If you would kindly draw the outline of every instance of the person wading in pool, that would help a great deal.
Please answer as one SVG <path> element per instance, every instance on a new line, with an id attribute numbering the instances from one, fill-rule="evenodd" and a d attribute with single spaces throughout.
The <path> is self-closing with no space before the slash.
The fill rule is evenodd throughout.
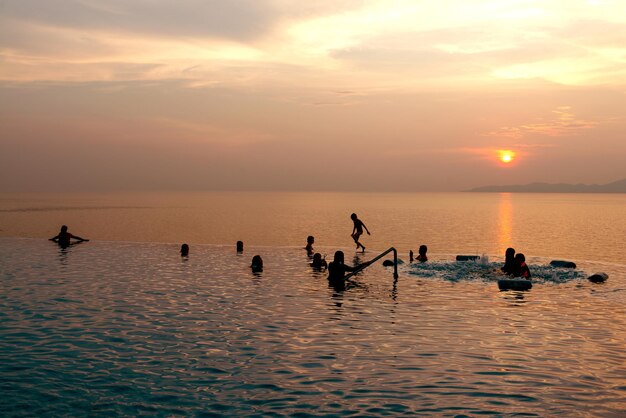
<path id="1" fill-rule="evenodd" d="M 359 265 L 354 266 L 354 267 L 346 265 L 344 262 L 344 253 L 341 251 L 336 251 L 334 256 L 334 260 L 328 264 L 328 270 L 329 274 L 328 278 L 329 284 L 337 289 L 345 289 L 345 276 L 346 272 L 351 272 L 371 264 L 371 261 L 365 262 Z"/>
<path id="2" fill-rule="evenodd" d="M 324 255 L 324 259 L 320 253 L 315 253 L 313 256 L 312 261 L 309 265 L 315 270 L 321 270 L 327 268 L 328 266 Z"/>
<path id="3" fill-rule="evenodd" d="M 414 259 L 413 256 L 414 255 L 412 250 L 411 249 L 409 253 L 410 261 L 412 263 L 414 260 L 422 263 L 428 261 L 427 254 L 427 246 L 425 245 L 420 245 L 418 252 L 418 256 Z"/>
<path id="4" fill-rule="evenodd" d="M 314 255 L 314 251 L 313 247 L 314 241 L 314 237 L 312 236 L 308 236 L 307 239 L 307 243 L 305 247 L 306 252 L 307 250 L 307 255 L 310 257 Z"/>
<path id="5" fill-rule="evenodd" d="M 351 217 L 354 224 L 352 233 L 351 235 L 357 245 L 356 249 L 362 248 L 362 251 L 365 252 L 365 247 L 359 242 L 359 238 L 363 233 L 363 229 L 364 227 L 368 235 L 371 235 L 369 231 L 365 225 L 362 221 L 358 219 L 356 214 L 352 212 Z"/>
<path id="6" fill-rule="evenodd" d="M 525 256 L 521 253 L 517 253 L 515 256 L 515 270 L 513 274 L 514 277 L 518 277 L 530 280 L 531 278 L 530 270 L 525 262 Z"/>
<path id="7" fill-rule="evenodd" d="M 263 271 L 263 261 L 260 255 L 255 255 L 252 259 L 250 267 L 251 268 L 253 273 L 259 273 Z"/>
<path id="8" fill-rule="evenodd" d="M 511 248 L 507 248 L 505 254 L 505 263 L 503 267 L 501 267 L 501 271 L 506 274 L 509 275 L 513 275 L 515 272 L 515 249 Z"/>
<path id="9" fill-rule="evenodd" d="M 71 239 L 77 240 L 78 242 L 89 241 L 89 240 L 74 235 L 68 232 L 68 227 L 65 225 L 63 225 L 58 235 L 54 237 L 49 239 L 50 241 L 54 241 L 62 247 L 66 248 L 72 244 Z"/>

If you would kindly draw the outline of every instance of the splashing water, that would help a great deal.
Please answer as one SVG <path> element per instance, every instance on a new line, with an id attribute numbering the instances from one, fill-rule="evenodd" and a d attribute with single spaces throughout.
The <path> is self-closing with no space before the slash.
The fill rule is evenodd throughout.
<path id="1" fill-rule="evenodd" d="M 404 268 L 404 272 L 409 275 L 424 278 L 435 278 L 453 282 L 466 281 L 471 280 L 489 282 L 508 277 L 501 272 L 502 262 L 489 262 L 489 256 L 483 254 L 480 259 L 473 261 L 465 261 L 461 262 L 453 261 L 436 261 L 409 265 Z M 531 271 L 532 281 L 540 283 L 552 283 L 557 284 L 587 278 L 591 273 L 580 270 L 554 267 L 547 264 L 534 264 L 529 266 Z"/>

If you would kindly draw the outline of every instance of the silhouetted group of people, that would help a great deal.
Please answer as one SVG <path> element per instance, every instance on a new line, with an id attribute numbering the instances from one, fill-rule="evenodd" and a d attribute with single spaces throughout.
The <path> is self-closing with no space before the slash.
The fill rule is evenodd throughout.
<path id="1" fill-rule="evenodd" d="M 343 251 L 336 251 L 332 262 L 328 263 L 320 253 L 315 253 L 313 246 L 315 240 L 313 236 L 307 236 L 305 249 L 311 260 L 310 266 L 316 270 L 328 270 L 328 281 L 332 286 L 344 285 L 346 273 L 362 269 L 371 264 L 371 260 L 351 267 L 345 263 L 345 257 Z M 505 274 L 526 279 L 531 277 L 530 271 L 526 263 L 524 254 L 515 252 L 514 248 L 508 248 L 505 253 L 505 263 L 501 270 Z M 72 244 L 90 240 L 69 233 L 67 225 L 63 225 L 58 235 L 49 239 L 59 244 L 62 248 L 66 248 Z M 357 251 L 360 247 L 365 252 L 365 246 L 358 241 L 364 230 L 370 235 L 369 231 L 363 222 L 354 213 L 350 215 L 354 224 L 351 236 L 357 245 Z M 419 245 L 418 256 L 414 258 L 414 254 L 411 249 L 409 253 L 410 262 L 416 261 L 422 263 L 428 261 L 426 245 Z M 254 273 L 263 272 L 263 261 L 260 255 L 255 255 L 252 259 L 250 267 Z M 181 244 L 180 253 L 182 257 L 189 257 L 189 244 Z M 236 252 L 243 253 L 243 241 L 236 241 Z"/>
<path id="2" fill-rule="evenodd" d="M 345 288 L 346 272 L 353 272 L 364 268 L 371 264 L 371 260 L 354 266 L 345 265 L 345 256 L 343 251 L 335 251 L 333 262 L 327 263 L 320 253 L 314 253 L 312 246 L 315 237 L 309 236 L 307 239 L 307 252 L 309 255 L 313 254 L 313 259 L 310 267 L 319 270 L 328 269 L 328 278 L 329 284 L 337 289 L 341 289 Z M 364 230 L 369 236 L 371 234 L 364 222 L 359 219 L 356 213 L 351 213 L 350 218 L 353 222 L 353 227 L 351 236 L 355 243 L 357 251 L 360 247 L 364 253 L 366 248 L 359 240 Z"/>
<path id="3" fill-rule="evenodd" d="M 259 273 L 263 271 L 263 258 L 259 255 L 255 255 L 252 259 L 250 267 L 254 273 Z M 185 257 L 185 258 L 189 256 L 189 245 L 185 243 L 181 245 L 180 253 L 181 257 Z M 238 254 L 243 252 L 244 245 L 242 241 L 237 241 L 236 246 L 236 250 Z"/>
<path id="4" fill-rule="evenodd" d="M 305 248 L 307 254 L 311 259 L 310 265 L 313 269 L 320 270 L 327 268 L 328 263 L 326 262 L 325 257 L 326 256 L 322 257 L 321 253 L 316 253 L 314 250 L 313 245 L 315 241 L 314 236 L 307 236 L 307 242 Z"/>
<path id="5" fill-rule="evenodd" d="M 320 253 L 316 253 L 313 247 L 315 240 L 314 236 L 307 236 L 305 249 L 311 260 L 310 266 L 314 269 L 319 271 L 327 269 L 329 274 L 328 278 L 329 284 L 338 287 L 343 286 L 345 280 L 346 272 L 352 272 L 363 268 L 372 263 L 368 262 L 353 266 L 345 265 L 345 257 L 343 251 L 336 251 L 332 262 L 328 263 Z M 364 223 L 359 219 L 355 213 L 351 213 L 350 217 L 353 222 L 353 228 L 351 236 L 355 243 L 357 251 L 360 247 L 365 253 L 365 246 L 359 240 L 364 230 L 370 236 L 370 232 Z"/>
<path id="6" fill-rule="evenodd" d="M 515 249 L 511 248 L 507 248 L 505 255 L 505 263 L 501 270 L 505 274 L 515 277 L 530 279 L 531 277 L 530 271 L 526 263 L 524 254 L 520 253 L 515 254 Z"/>

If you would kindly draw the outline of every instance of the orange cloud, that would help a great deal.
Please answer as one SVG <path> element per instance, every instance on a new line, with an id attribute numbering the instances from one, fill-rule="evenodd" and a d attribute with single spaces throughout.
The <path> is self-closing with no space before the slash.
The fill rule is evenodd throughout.
<path id="1" fill-rule="evenodd" d="M 575 116 L 570 106 L 561 106 L 552 111 L 553 117 L 547 120 L 541 119 L 537 122 L 533 123 L 524 124 L 517 126 L 504 126 L 492 131 L 483 134 L 483 136 L 502 139 L 520 140 L 530 135 L 536 135 L 554 137 L 577 134 L 579 131 L 593 128 L 597 126 L 600 122 L 582 119 Z"/>

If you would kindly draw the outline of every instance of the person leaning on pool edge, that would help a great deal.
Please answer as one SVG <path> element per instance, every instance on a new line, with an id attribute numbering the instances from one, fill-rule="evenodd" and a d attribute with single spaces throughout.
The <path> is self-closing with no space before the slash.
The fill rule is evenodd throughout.
<path id="1" fill-rule="evenodd" d="M 371 264 L 371 261 L 365 262 L 359 265 L 354 266 L 354 267 L 346 265 L 344 262 L 344 253 L 341 251 L 336 251 L 334 256 L 334 260 L 328 264 L 328 270 L 329 274 L 328 279 L 329 283 L 334 286 L 339 285 L 343 285 L 345 280 L 345 273 L 348 271 L 352 272 L 360 268 Z"/>
<path id="2" fill-rule="evenodd" d="M 59 234 L 54 237 L 48 240 L 58 243 L 62 247 L 68 247 L 71 243 L 71 239 L 77 240 L 78 242 L 89 241 L 89 240 L 74 235 L 68 232 L 68 227 L 65 225 L 63 225 L 60 230 Z"/>

